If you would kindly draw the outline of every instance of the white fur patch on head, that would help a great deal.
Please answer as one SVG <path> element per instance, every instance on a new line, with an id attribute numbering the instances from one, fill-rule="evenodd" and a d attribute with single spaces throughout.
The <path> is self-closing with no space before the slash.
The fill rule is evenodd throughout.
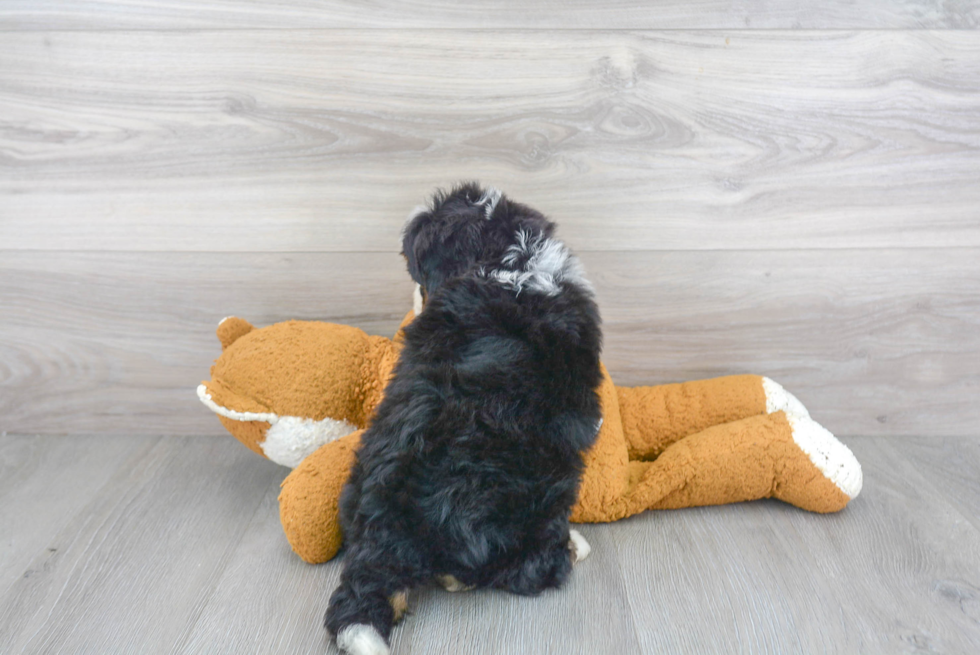
<path id="1" fill-rule="evenodd" d="M 214 402 L 207 390 L 206 386 L 202 384 L 197 387 L 197 394 L 202 403 L 216 413 L 227 418 L 239 421 L 262 421 L 270 424 L 264 441 L 259 444 L 267 458 L 279 464 L 295 469 L 307 456 L 323 445 L 354 432 L 357 428 L 349 422 L 328 417 L 318 421 L 308 418 L 289 416 L 280 416 L 274 413 L 241 412 L 223 407 Z"/>
<path id="2" fill-rule="evenodd" d="M 385 641 L 381 635 L 373 626 L 365 624 L 355 624 L 342 629 L 336 637 L 337 646 L 344 652 L 350 655 L 389 655 L 390 651 Z"/>
<path id="3" fill-rule="evenodd" d="M 572 553 L 572 563 L 577 564 L 585 560 L 591 552 L 591 547 L 582 535 L 576 529 L 570 529 L 570 535 L 569 548 Z"/>
<path id="4" fill-rule="evenodd" d="M 475 203 L 477 206 L 484 206 L 484 217 L 489 220 L 492 216 L 495 209 L 502 195 L 500 191 L 493 187 L 487 187 L 484 192 Z"/>
<path id="5" fill-rule="evenodd" d="M 778 411 L 784 411 L 788 416 L 809 417 L 809 414 L 805 407 L 797 398 L 787 391 L 779 384 L 767 377 L 763 377 L 762 380 L 763 389 L 766 397 L 766 413 L 774 413 Z"/>
<path id="6" fill-rule="evenodd" d="M 514 267 L 494 270 L 489 274 L 491 278 L 514 289 L 517 294 L 527 290 L 553 295 L 559 292 L 561 282 L 566 282 L 592 292 L 592 286 L 585 277 L 584 269 L 579 261 L 560 240 L 540 236 L 532 237 L 524 230 L 516 232 L 516 243 L 508 249 L 502 260 L 503 266 Z M 523 267 L 519 264 L 523 260 Z"/>
<path id="7" fill-rule="evenodd" d="M 808 417 L 802 417 L 786 414 L 790 424 L 794 441 L 823 475 L 830 480 L 851 499 L 855 498 L 861 491 L 863 484 L 863 474 L 860 464 L 850 450 L 825 428 Z"/>

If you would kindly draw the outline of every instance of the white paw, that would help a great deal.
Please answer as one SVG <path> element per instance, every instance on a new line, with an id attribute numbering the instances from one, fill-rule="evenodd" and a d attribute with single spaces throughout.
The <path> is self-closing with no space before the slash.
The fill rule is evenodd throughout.
<path id="1" fill-rule="evenodd" d="M 336 638 L 337 645 L 340 650 L 350 655 L 389 655 L 390 651 L 384 639 L 373 626 L 364 624 L 355 624 L 342 629 Z"/>
<path id="2" fill-rule="evenodd" d="M 591 552 L 591 547 L 582 535 L 576 530 L 572 529 L 570 532 L 569 549 L 572 554 L 572 563 L 577 564 L 585 560 Z"/>
<path id="3" fill-rule="evenodd" d="M 801 417 L 787 415 L 792 431 L 794 441 L 807 455 L 813 464 L 846 495 L 853 500 L 860 492 L 863 485 L 863 474 L 860 464 L 849 449 L 825 428 L 808 417 Z"/>
<path id="4" fill-rule="evenodd" d="M 766 412 L 771 414 L 781 410 L 788 416 L 805 417 L 809 418 L 809 413 L 802 403 L 794 396 L 786 390 L 779 384 L 767 377 L 762 377 L 763 388 L 766 396 Z"/>

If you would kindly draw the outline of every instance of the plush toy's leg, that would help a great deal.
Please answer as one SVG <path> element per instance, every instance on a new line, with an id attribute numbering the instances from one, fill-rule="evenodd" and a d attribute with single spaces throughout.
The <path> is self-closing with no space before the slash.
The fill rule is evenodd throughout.
<path id="1" fill-rule="evenodd" d="M 307 563 L 321 563 L 333 558 L 341 546 L 342 536 L 339 520 L 339 500 L 341 491 L 350 474 L 362 431 L 358 431 L 326 444 L 308 456 L 283 481 L 279 498 L 280 515 L 284 531 L 293 550 Z"/>
<path id="2" fill-rule="evenodd" d="M 839 511 L 860 492 L 862 481 L 861 467 L 851 452 L 829 432 L 808 417 L 789 416 L 783 411 L 770 414 L 763 414 L 712 427 L 673 443 L 653 462 L 630 462 L 630 487 L 615 518 L 631 515 L 649 509 L 664 509 L 719 504 L 773 497 L 810 511 L 819 512 Z"/>
<path id="3" fill-rule="evenodd" d="M 689 382 L 648 387 L 616 387 L 624 432 L 631 460 L 649 460 L 658 457 L 665 449 L 678 440 L 716 425 L 720 425 L 752 416 L 783 411 L 790 415 L 805 417 L 809 415 L 801 403 L 778 384 L 765 377 L 753 375 L 737 375 Z"/>

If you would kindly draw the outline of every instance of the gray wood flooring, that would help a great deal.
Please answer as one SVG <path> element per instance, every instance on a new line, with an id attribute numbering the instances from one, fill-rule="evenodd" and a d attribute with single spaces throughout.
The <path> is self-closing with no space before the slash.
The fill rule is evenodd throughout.
<path id="1" fill-rule="evenodd" d="M 452 594 L 429 588 L 412 597 L 412 614 L 394 633 L 395 653 L 583 653 L 980 653 L 980 439 L 857 438 L 847 440 L 866 471 L 864 492 L 843 513 L 826 516 L 809 514 L 775 501 L 645 514 L 612 524 L 582 526 L 594 552 L 562 590 L 531 599 L 490 592 Z M 276 497 L 286 470 L 257 457 L 229 437 L 51 436 L 0 436 L 0 653 L 336 653 L 319 625 L 340 569 L 339 560 L 318 566 L 305 565 L 289 549 L 279 525 Z"/>

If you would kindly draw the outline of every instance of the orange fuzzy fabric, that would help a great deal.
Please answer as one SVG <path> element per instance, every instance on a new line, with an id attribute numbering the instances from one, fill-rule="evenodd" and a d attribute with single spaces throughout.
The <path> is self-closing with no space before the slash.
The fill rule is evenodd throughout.
<path id="1" fill-rule="evenodd" d="M 603 422 L 595 445 L 585 456 L 585 469 L 572 519 L 576 522 L 609 522 L 650 509 L 668 509 L 776 497 L 809 511 L 830 512 L 842 509 L 850 499 L 795 442 L 792 424 L 782 411 L 767 413 L 766 393 L 760 376 L 744 375 L 652 387 L 616 387 L 605 370 L 598 392 L 603 410 Z M 342 540 L 337 514 L 340 491 L 349 474 L 362 428 L 367 426 L 394 366 L 400 346 L 398 341 L 368 335 L 352 327 L 326 323 L 289 321 L 257 330 L 241 319 L 227 319 L 217 330 L 225 350 L 212 368 L 212 379 L 202 383 L 209 399 L 225 413 L 270 414 L 273 422 L 284 416 L 342 420 L 352 425 L 350 434 L 326 442 L 307 455 L 283 482 L 279 500 L 282 524 L 292 548 L 307 562 L 323 562 L 336 555 Z M 222 424 L 246 446 L 261 455 L 270 422 L 221 416 Z"/>

